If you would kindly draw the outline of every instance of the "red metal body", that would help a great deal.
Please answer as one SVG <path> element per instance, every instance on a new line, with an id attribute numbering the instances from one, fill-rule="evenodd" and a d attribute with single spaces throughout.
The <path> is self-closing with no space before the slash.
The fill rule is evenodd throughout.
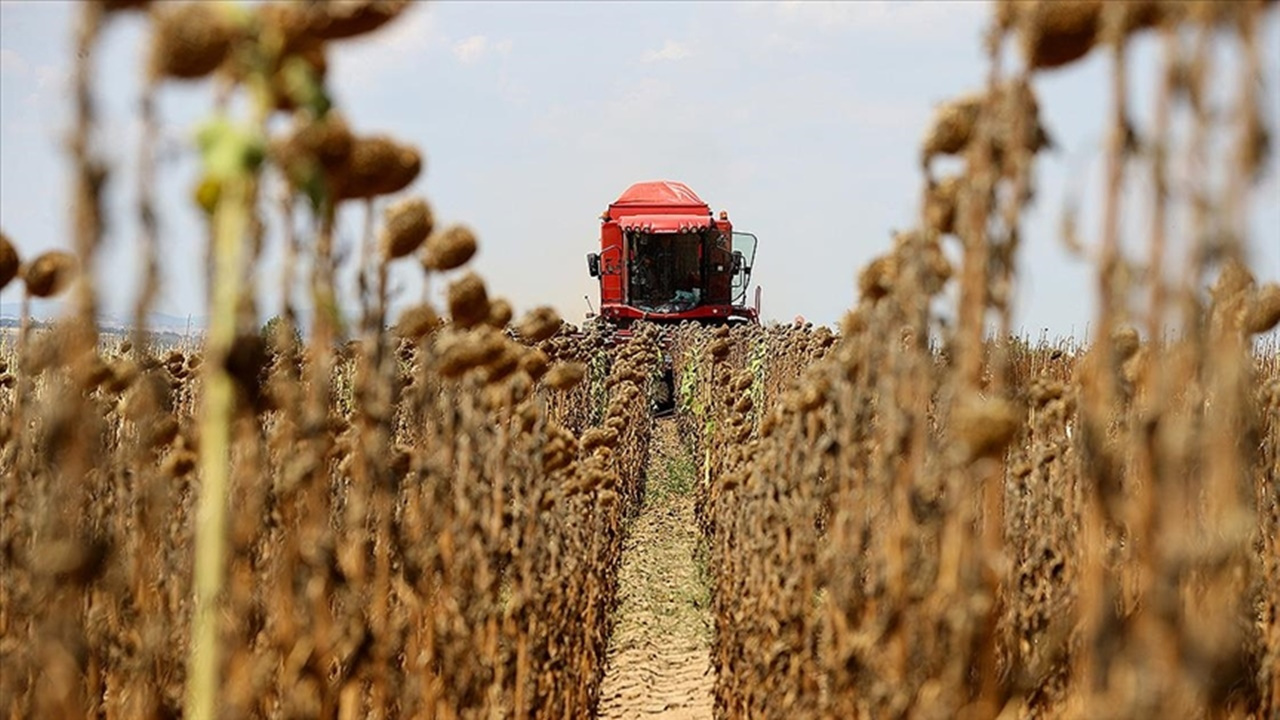
<path id="1" fill-rule="evenodd" d="M 684 183 L 669 181 L 635 183 L 617 198 L 601 218 L 600 253 L 588 255 L 589 267 L 600 283 L 600 317 L 623 330 L 637 319 L 670 324 L 688 320 L 711 324 L 739 322 L 758 323 L 758 307 L 747 307 L 745 302 L 756 238 L 748 233 L 735 233 L 726 212 L 715 218 L 709 206 Z"/>

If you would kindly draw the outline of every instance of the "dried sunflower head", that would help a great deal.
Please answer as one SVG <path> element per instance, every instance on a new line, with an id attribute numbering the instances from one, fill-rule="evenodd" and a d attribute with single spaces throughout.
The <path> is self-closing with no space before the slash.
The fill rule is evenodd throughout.
<path id="1" fill-rule="evenodd" d="M 34 297 L 47 298 L 60 294 L 70 285 L 78 271 L 78 262 L 74 256 L 64 251 L 49 251 L 37 257 L 22 269 L 23 278 L 27 291 Z"/>
<path id="2" fill-rule="evenodd" d="M 325 40 L 345 39 L 369 33 L 397 18 L 410 6 L 409 0 L 332 0 L 307 6 L 307 27 L 313 37 Z"/>
<path id="3" fill-rule="evenodd" d="M 440 374 L 447 378 L 457 377 L 472 369 L 482 367 L 496 360 L 503 352 L 507 344 L 501 334 L 489 327 L 484 326 L 470 332 L 453 332 L 438 340 L 437 350 L 439 359 L 437 368 Z"/>
<path id="4" fill-rule="evenodd" d="M 707 350 L 708 355 L 717 363 L 722 361 L 729 355 L 731 348 L 730 342 L 724 338 L 717 338 L 708 345 Z"/>
<path id="5" fill-rule="evenodd" d="M 540 342 L 554 336 L 559 330 L 563 322 L 560 316 L 551 307 L 543 306 L 531 310 L 521 321 L 517 328 L 522 338 L 534 343 Z"/>
<path id="6" fill-rule="evenodd" d="M 397 337 L 416 341 L 428 335 L 441 325 L 441 320 L 436 312 L 430 305 L 424 303 L 407 309 L 401 314 L 393 332 Z"/>
<path id="7" fill-rule="evenodd" d="M 1136 329 L 1131 326 L 1118 327 L 1112 332 L 1111 339 L 1116 357 L 1122 361 L 1129 359 L 1137 352 L 1140 346 L 1140 337 Z"/>
<path id="8" fill-rule="evenodd" d="M 490 383 L 498 383 L 510 377 L 520 366 L 522 354 L 518 349 L 519 346 L 513 343 L 505 343 L 505 347 L 487 366 L 486 380 Z"/>
<path id="9" fill-rule="evenodd" d="M 535 381 L 541 379 L 546 372 L 550 364 L 550 361 L 546 353 L 539 349 L 533 348 L 526 352 L 520 361 L 521 369 Z"/>
<path id="10" fill-rule="evenodd" d="M 382 254 L 389 259 L 398 259 L 414 253 L 426 239 L 432 230 L 434 223 L 432 212 L 426 200 L 421 198 L 406 198 L 388 207 L 384 214 L 384 225 L 381 236 Z"/>
<path id="11" fill-rule="evenodd" d="M 19 256 L 15 248 L 7 236 L 0 232 L 0 290 L 4 289 L 18 274 L 21 264 Z"/>
<path id="12" fill-rule="evenodd" d="M 1013 0 L 1003 0 L 997 11 L 998 19 L 1003 26 L 1017 28 L 1023 54 L 1029 67 L 1039 69 L 1053 68 L 1068 64 L 1086 55 L 1097 43 L 1102 25 L 1103 4 L 1102 0 L 1071 0 L 1040 3 L 1020 3 Z"/>
<path id="13" fill-rule="evenodd" d="M 401 144 L 386 136 L 379 135 L 368 137 L 357 137 L 353 143 L 346 167 L 341 170 L 334 179 L 334 195 L 337 200 L 368 198 L 399 192 L 414 181 L 422 170 L 422 157 L 420 152 L 412 146 Z"/>
<path id="14" fill-rule="evenodd" d="M 954 408 L 951 420 L 951 428 L 967 459 L 973 460 L 984 457 L 998 456 L 1015 436 L 1022 420 L 1022 413 L 1012 402 L 999 398 L 985 398 L 974 394 L 963 397 Z"/>
<path id="15" fill-rule="evenodd" d="M 477 241 L 475 235 L 468 227 L 461 225 L 454 225 L 428 237 L 422 258 L 423 266 L 429 270 L 444 271 L 460 267 L 473 257 L 477 248 Z"/>
<path id="16" fill-rule="evenodd" d="M 983 101 L 982 94 L 968 94 L 940 104 L 935 110 L 921 148 L 923 156 L 927 159 L 937 155 L 952 155 L 961 152 L 971 140 Z"/>
<path id="17" fill-rule="evenodd" d="M 151 0 L 100 0 L 105 11 L 109 12 L 120 12 L 130 10 L 139 10 L 144 9 L 150 4 Z"/>
<path id="18" fill-rule="evenodd" d="M 489 317 L 490 309 L 486 287 L 482 279 L 472 271 L 450 284 L 448 291 L 448 300 L 450 313 L 454 323 L 463 328 L 472 327 L 483 322 Z"/>
<path id="19" fill-rule="evenodd" d="M 957 201 L 963 177 L 959 175 L 953 175 L 935 183 L 931 183 L 927 191 L 924 211 L 926 223 L 930 229 L 941 234 L 954 233 Z"/>
<path id="20" fill-rule="evenodd" d="M 586 368 L 582 363 L 574 362 L 559 363 L 550 369 L 544 377 L 544 381 L 547 386 L 557 390 L 566 390 L 575 386 L 585 378 Z"/>
<path id="21" fill-rule="evenodd" d="M 213 73 L 228 56 L 239 31 L 224 7 L 218 4 L 201 2 L 165 3 L 152 8 L 153 29 L 149 60 L 150 75 L 154 78 L 197 79 Z"/>
<path id="22" fill-rule="evenodd" d="M 489 315 L 485 322 L 496 329 L 500 330 L 505 329 L 510 322 L 513 316 L 513 310 L 509 301 L 499 298 L 490 302 Z"/>
<path id="23" fill-rule="evenodd" d="M 1276 327 L 1280 322 L 1280 284 L 1274 283 L 1268 283 L 1258 290 L 1249 302 L 1244 321 L 1246 331 L 1253 334 L 1259 334 L 1267 332 Z"/>

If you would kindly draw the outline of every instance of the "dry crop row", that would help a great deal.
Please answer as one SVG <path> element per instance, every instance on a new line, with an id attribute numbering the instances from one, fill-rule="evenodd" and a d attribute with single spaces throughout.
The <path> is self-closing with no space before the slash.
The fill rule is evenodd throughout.
<path id="1" fill-rule="evenodd" d="M 990 39 L 991 75 L 987 89 L 941 106 L 921 149 L 926 174 L 919 227 L 896 235 L 892 249 L 859 274 L 860 299 L 836 338 L 803 328 L 683 331 L 676 354 L 686 383 L 681 421 L 703 461 L 702 509 L 714 581 L 716 705 L 720 717 L 1273 717 L 1280 712 L 1280 366 L 1275 343 L 1255 339 L 1280 323 L 1280 286 L 1257 284 L 1248 268 L 1248 203 L 1267 149 L 1258 41 L 1265 3 L 999 2 Z M 1073 62 L 1096 47 L 1113 59 L 1101 229 L 1090 253 L 1098 265 L 1098 335 L 1088 348 L 1031 344 L 1010 334 L 1020 223 L 1031 192 L 1035 156 L 1047 143 L 1031 81 L 1037 72 Z M 1163 49 L 1152 127 L 1135 127 L 1129 105 L 1127 49 L 1138 35 L 1156 35 Z M 1122 238 L 1119 216 L 1137 174 L 1150 182 L 1147 238 Z M 1235 83 L 1212 66 L 1218 42 L 1234 53 Z M 954 328 L 935 311 L 948 288 L 958 293 Z M 1012 77 L 1003 77 L 1002 52 L 1013 41 L 1024 59 Z M 952 156 L 961 173 L 935 180 L 939 156 Z M 1225 105 L 1207 90 L 1233 87 Z"/>
<path id="2" fill-rule="evenodd" d="M 299 374 L 311 363 L 270 344 L 263 354 L 256 388 L 240 388 L 231 475 L 230 582 L 220 603 L 224 715 L 239 717 L 328 717 L 338 712 L 406 717 L 488 716 L 491 710 L 544 717 L 581 714 L 594 704 L 609 629 L 624 518 L 636 506 L 647 450 L 649 418 L 641 397 L 652 359 L 637 342 L 614 354 L 600 423 L 575 435 L 551 418 L 558 396 L 587 386 L 555 391 L 583 371 L 578 363 L 553 364 L 537 389 L 529 368 L 504 371 L 505 352 L 545 369 L 563 334 L 527 348 L 486 325 L 463 331 L 449 327 L 401 346 L 384 374 L 369 370 L 373 359 L 362 349 L 337 362 L 328 413 L 309 418 Z M 4 672 L 0 695 L 9 716 L 165 717 L 182 708 L 183 666 L 189 643 L 193 524 L 196 510 L 200 354 L 146 354 L 128 346 L 69 360 L 45 350 L 66 343 L 66 325 L 33 337 L 31 350 L 2 362 L 29 383 L 0 391 L 5 420 L 3 510 L 4 580 L 0 587 Z M 459 343 L 478 351 L 492 341 L 491 359 L 442 375 Z M 68 417 L 59 393 L 81 393 L 89 415 Z M 74 385 L 66 362 L 98 368 L 86 385 Z M 78 477 L 69 473 L 67 457 L 82 452 L 91 469 Z"/>
<path id="3" fill-rule="evenodd" d="M 600 334 L 567 332 L 552 312 L 539 309 L 511 327 L 511 308 L 462 268 L 476 248 L 466 227 L 437 228 L 425 199 L 390 203 L 375 234 L 375 201 L 403 190 L 421 173 L 421 153 L 386 136 L 352 134 L 325 90 L 325 47 L 393 22 L 408 6 L 400 0 L 254 6 L 89 2 L 80 9 L 74 82 L 75 251 L 23 259 L 15 242 L 0 241 L 0 287 L 17 278 L 32 297 L 75 289 L 75 314 L 45 334 L 25 328 L 0 361 L 0 705 L 10 717 L 582 717 L 595 709 L 625 520 L 639 504 L 651 424 L 646 402 L 659 348 L 653 328 L 615 349 Z M 1280 321 L 1280 287 L 1258 287 L 1247 270 L 1247 202 L 1267 149 L 1258 36 L 1264 2 L 997 3 L 989 87 L 943 106 L 925 141 L 921 223 L 859 275 L 860 299 L 837 336 L 820 328 L 678 329 L 672 343 L 681 425 L 704 465 L 699 514 L 709 541 L 716 621 L 717 710 L 724 717 L 906 717 L 1274 715 L 1280 702 L 1280 420 L 1280 361 L 1275 348 L 1250 341 Z M 141 332 L 121 347 L 104 347 L 93 321 L 105 167 L 96 154 L 92 68 L 99 31 L 117 12 L 147 11 L 154 31 L 141 123 L 156 126 L 154 94 L 161 84 L 215 74 L 224 92 L 200 139 L 205 173 L 194 195 L 209 219 L 213 321 L 203 348 L 162 352 Z M 1089 349 L 1035 347 L 1009 338 L 1020 223 L 1037 152 L 1047 143 L 1031 84 L 1033 72 L 1070 63 L 1100 45 L 1115 61 L 1098 260 L 1099 335 Z M 305 342 L 297 333 L 292 296 L 269 332 L 259 333 L 250 269 L 261 249 L 264 187 L 284 186 L 285 289 L 307 259 L 315 318 Z M 344 332 L 335 287 L 334 230 L 339 209 L 365 205 L 359 320 Z M 1152 128 L 1135 128 L 1129 116 L 1125 51 L 1136 34 L 1158 35 L 1165 51 Z M 385 333 L 388 264 L 412 261 L 448 289 L 448 313 L 422 302 Z M 139 173 L 145 276 L 136 315 L 144 319 L 158 283 L 154 163 L 146 146 Z M 1153 222 L 1142 259 L 1119 236 L 1126 174 L 1149 171 Z M 1234 50 L 1239 77 L 1228 113 L 1211 96 L 1215 37 Z M 954 284 L 959 296 L 954 329 L 934 314 L 939 295 Z M 1013 33 L 1025 63 L 1007 80 L 999 53 Z M 939 156 L 955 156 L 963 172 L 935 180 Z M 1216 174 L 1203 171 L 1225 137 L 1232 150 Z M 279 112 L 291 118 L 286 134 L 267 133 Z"/>
<path id="4" fill-rule="evenodd" d="M 651 330 L 619 349 L 575 332 L 544 307 L 513 323 L 511 307 L 464 268 L 477 243 L 465 226 L 436 227 L 427 201 L 411 197 L 387 203 L 375 234 L 375 200 L 406 188 L 422 170 L 419 150 L 381 135 L 355 136 L 332 107 L 324 83 L 326 47 L 394 21 L 410 3 L 381 0 L 338 4 L 84 3 L 77 31 L 75 169 L 76 251 L 23 259 L 19 240 L 0 239 L 0 286 L 20 282 L 29 299 L 74 290 L 75 313 L 45 332 L 24 325 L 15 344 L 0 346 L 0 713 L 11 718 L 583 717 L 596 705 L 613 610 L 624 520 L 639 506 L 651 424 L 646 400 L 657 351 Z M 92 269 L 101 234 L 101 187 L 111 171 L 95 155 L 92 68 L 99 31 L 119 12 L 147 11 L 153 34 L 142 121 L 155 126 L 155 90 L 164 83 L 215 75 L 223 96 L 200 138 L 205 172 L 194 196 L 209 218 L 213 320 L 202 348 L 158 349 L 142 331 L 121 344 L 98 337 Z M 293 297 L 278 320 L 257 328 L 255 288 L 247 279 L 262 245 L 265 188 L 282 186 L 286 289 L 307 260 L 315 317 L 305 340 L 297 330 Z M 366 213 L 358 319 L 344 332 L 335 287 L 334 229 L 339 209 L 353 205 Z M 423 301 L 385 331 L 388 265 L 417 262 L 433 281 L 447 284 L 447 312 Z M 146 147 L 140 185 L 145 277 L 136 317 L 145 318 L 157 284 L 154 167 Z M 289 113 L 289 129 L 273 138 L 266 128 L 277 113 Z"/>

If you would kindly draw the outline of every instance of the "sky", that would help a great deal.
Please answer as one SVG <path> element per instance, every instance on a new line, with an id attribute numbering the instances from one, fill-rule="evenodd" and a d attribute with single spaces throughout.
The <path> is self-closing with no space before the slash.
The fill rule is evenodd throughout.
<path id="1" fill-rule="evenodd" d="M 385 132 L 424 149 L 424 172 L 409 190 L 427 196 L 440 223 L 468 223 L 482 244 L 472 266 L 519 311 L 549 303 L 575 323 L 597 299 L 596 281 L 587 274 L 585 254 L 598 249 L 599 213 L 633 182 L 658 179 L 684 181 L 716 210 L 728 209 L 736 228 L 760 237 L 753 284 L 762 285 L 764 319 L 835 324 L 856 299 L 856 270 L 889 247 L 891 233 L 914 224 L 922 182 L 917 151 L 935 105 L 983 84 L 988 69 L 981 39 L 991 12 L 987 2 L 861 2 L 436 2 L 419 6 L 374 35 L 333 45 L 328 78 L 338 105 L 360 133 Z M 27 258 L 45 249 L 70 246 L 69 169 L 62 142 L 70 122 L 69 68 L 75 6 L 69 3 L 0 1 L 0 225 Z M 1037 201 L 1025 220 L 1015 327 L 1031 335 L 1082 336 L 1095 313 L 1091 264 L 1064 249 L 1059 232 L 1063 200 L 1073 188 L 1085 187 L 1083 235 L 1096 238 L 1109 67 L 1101 52 L 1086 61 L 1036 77 L 1042 114 L 1060 149 L 1041 156 L 1036 172 Z M 99 284 L 107 312 L 126 315 L 137 284 L 135 159 L 141 130 L 134 116 L 148 35 L 142 15 L 113 18 L 99 45 L 96 89 L 103 116 L 97 148 L 116 170 L 107 189 L 108 223 Z M 160 94 L 160 216 L 165 280 L 156 310 L 179 317 L 205 313 L 204 231 L 189 198 L 199 172 L 190 137 L 213 106 L 209 82 L 168 84 Z M 1280 161 L 1273 156 L 1251 212 L 1250 262 L 1259 281 L 1280 280 Z M 1269 124 L 1280 138 L 1280 13 L 1270 12 L 1265 35 Z M 258 266 L 263 317 L 280 309 L 278 219 L 269 215 L 268 247 Z M 1134 46 L 1133 99 L 1138 120 L 1149 114 L 1157 54 L 1153 38 Z M 422 297 L 421 272 L 404 261 L 392 271 L 396 307 Z M 351 208 L 341 218 L 340 246 L 351 248 L 358 241 L 362 210 Z M 1126 217 L 1127 238 L 1137 248 L 1145 239 L 1140 208 Z M 14 286 L 0 294 L 0 302 L 17 303 L 20 292 Z"/>

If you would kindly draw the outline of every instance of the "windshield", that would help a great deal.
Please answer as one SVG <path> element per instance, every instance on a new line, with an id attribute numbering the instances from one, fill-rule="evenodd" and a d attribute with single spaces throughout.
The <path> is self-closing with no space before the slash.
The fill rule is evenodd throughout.
<path id="1" fill-rule="evenodd" d="M 681 312 L 695 307 L 703 300 L 704 276 L 703 260 L 705 235 L 697 233 L 636 233 L 631 236 L 629 261 L 630 277 L 630 304 L 644 311 L 663 313 Z"/>

